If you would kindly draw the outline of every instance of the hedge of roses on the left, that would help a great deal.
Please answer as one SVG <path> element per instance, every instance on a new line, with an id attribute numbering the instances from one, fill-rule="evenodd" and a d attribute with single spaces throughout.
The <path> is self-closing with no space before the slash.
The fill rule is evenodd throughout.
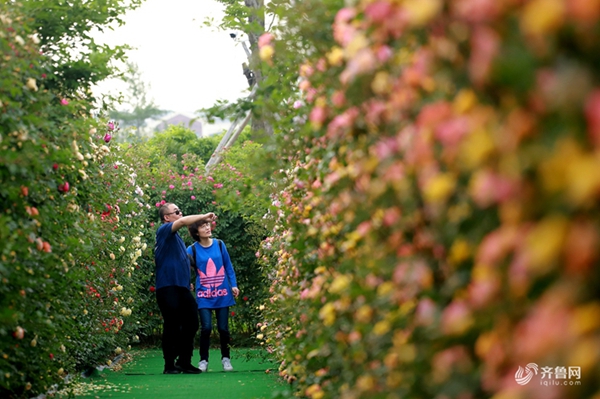
<path id="1" fill-rule="evenodd" d="M 0 106 L 0 201 L 3 205 L 0 215 L 0 397 L 32 397 L 56 388 L 66 375 L 84 367 L 106 362 L 136 340 L 136 323 L 143 314 L 135 300 L 138 290 L 147 288 L 147 281 L 138 270 L 137 261 L 146 246 L 142 237 L 148 231 L 139 216 L 139 208 L 147 208 L 143 192 L 137 187 L 133 170 L 121 160 L 119 149 L 110 142 L 116 130 L 115 125 L 90 118 L 91 104 L 80 97 L 78 93 L 58 94 L 47 89 L 44 83 L 51 71 L 48 57 L 42 56 L 35 35 L 27 26 L 29 21 L 20 15 L 17 4 L 0 4 Z"/>

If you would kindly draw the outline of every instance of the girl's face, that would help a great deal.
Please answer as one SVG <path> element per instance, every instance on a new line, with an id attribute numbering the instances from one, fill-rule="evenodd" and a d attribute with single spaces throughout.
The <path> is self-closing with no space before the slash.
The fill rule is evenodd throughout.
<path id="1" fill-rule="evenodd" d="M 211 237 L 212 233 L 212 229 L 211 224 L 210 222 L 205 222 L 198 227 L 198 234 L 201 239 Z"/>

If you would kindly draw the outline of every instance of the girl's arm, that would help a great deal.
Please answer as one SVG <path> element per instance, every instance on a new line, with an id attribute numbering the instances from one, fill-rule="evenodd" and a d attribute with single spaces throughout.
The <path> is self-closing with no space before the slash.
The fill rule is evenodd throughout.
<path id="1" fill-rule="evenodd" d="M 218 241 L 223 245 L 221 246 L 222 250 L 223 262 L 227 276 L 232 287 L 232 292 L 236 299 L 240 292 L 237 286 L 237 282 L 235 272 L 232 265 L 231 260 L 226 247 L 225 243 L 221 240 Z"/>

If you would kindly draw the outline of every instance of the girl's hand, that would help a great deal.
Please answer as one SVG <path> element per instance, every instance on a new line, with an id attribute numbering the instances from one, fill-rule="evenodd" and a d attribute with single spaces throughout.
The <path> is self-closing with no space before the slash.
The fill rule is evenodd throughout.
<path id="1" fill-rule="evenodd" d="M 240 291 L 237 287 L 233 287 L 232 290 L 234 296 L 236 299 L 239 295 Z"/>

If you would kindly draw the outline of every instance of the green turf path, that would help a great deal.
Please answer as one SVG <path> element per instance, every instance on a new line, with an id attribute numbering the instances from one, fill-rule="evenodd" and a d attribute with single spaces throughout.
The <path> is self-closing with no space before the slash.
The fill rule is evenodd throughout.
<path id="1" fill-rule="evenodd" d="M 243 353 L 252 349 L 237 349 L 232 352 L 232 364 L 235 370 L 228 372 L 223 371 L 218 350 L 211 350 L 208 371 L 198 375 L 181 374 L 175 375 L 164 375 L 162 353 L 160 349 L 132 351 L 133 360 L 123 364 L 122 369 L 117 371 L 105 369 L 100 372 L 96 371 L 89 378 L 81 378 L 72 384 L 69 389 L 76 398 L 119 398 L 138 399 L 157 398 L 164 399 L 191 398 L 224 399 L 261 399 L 272 398 L 276 393 L 290 389 L 277 378 L 277 365 L 258 359 L 245 360 Z M 193 364 L 197 365 L 197 353 Z"/>

